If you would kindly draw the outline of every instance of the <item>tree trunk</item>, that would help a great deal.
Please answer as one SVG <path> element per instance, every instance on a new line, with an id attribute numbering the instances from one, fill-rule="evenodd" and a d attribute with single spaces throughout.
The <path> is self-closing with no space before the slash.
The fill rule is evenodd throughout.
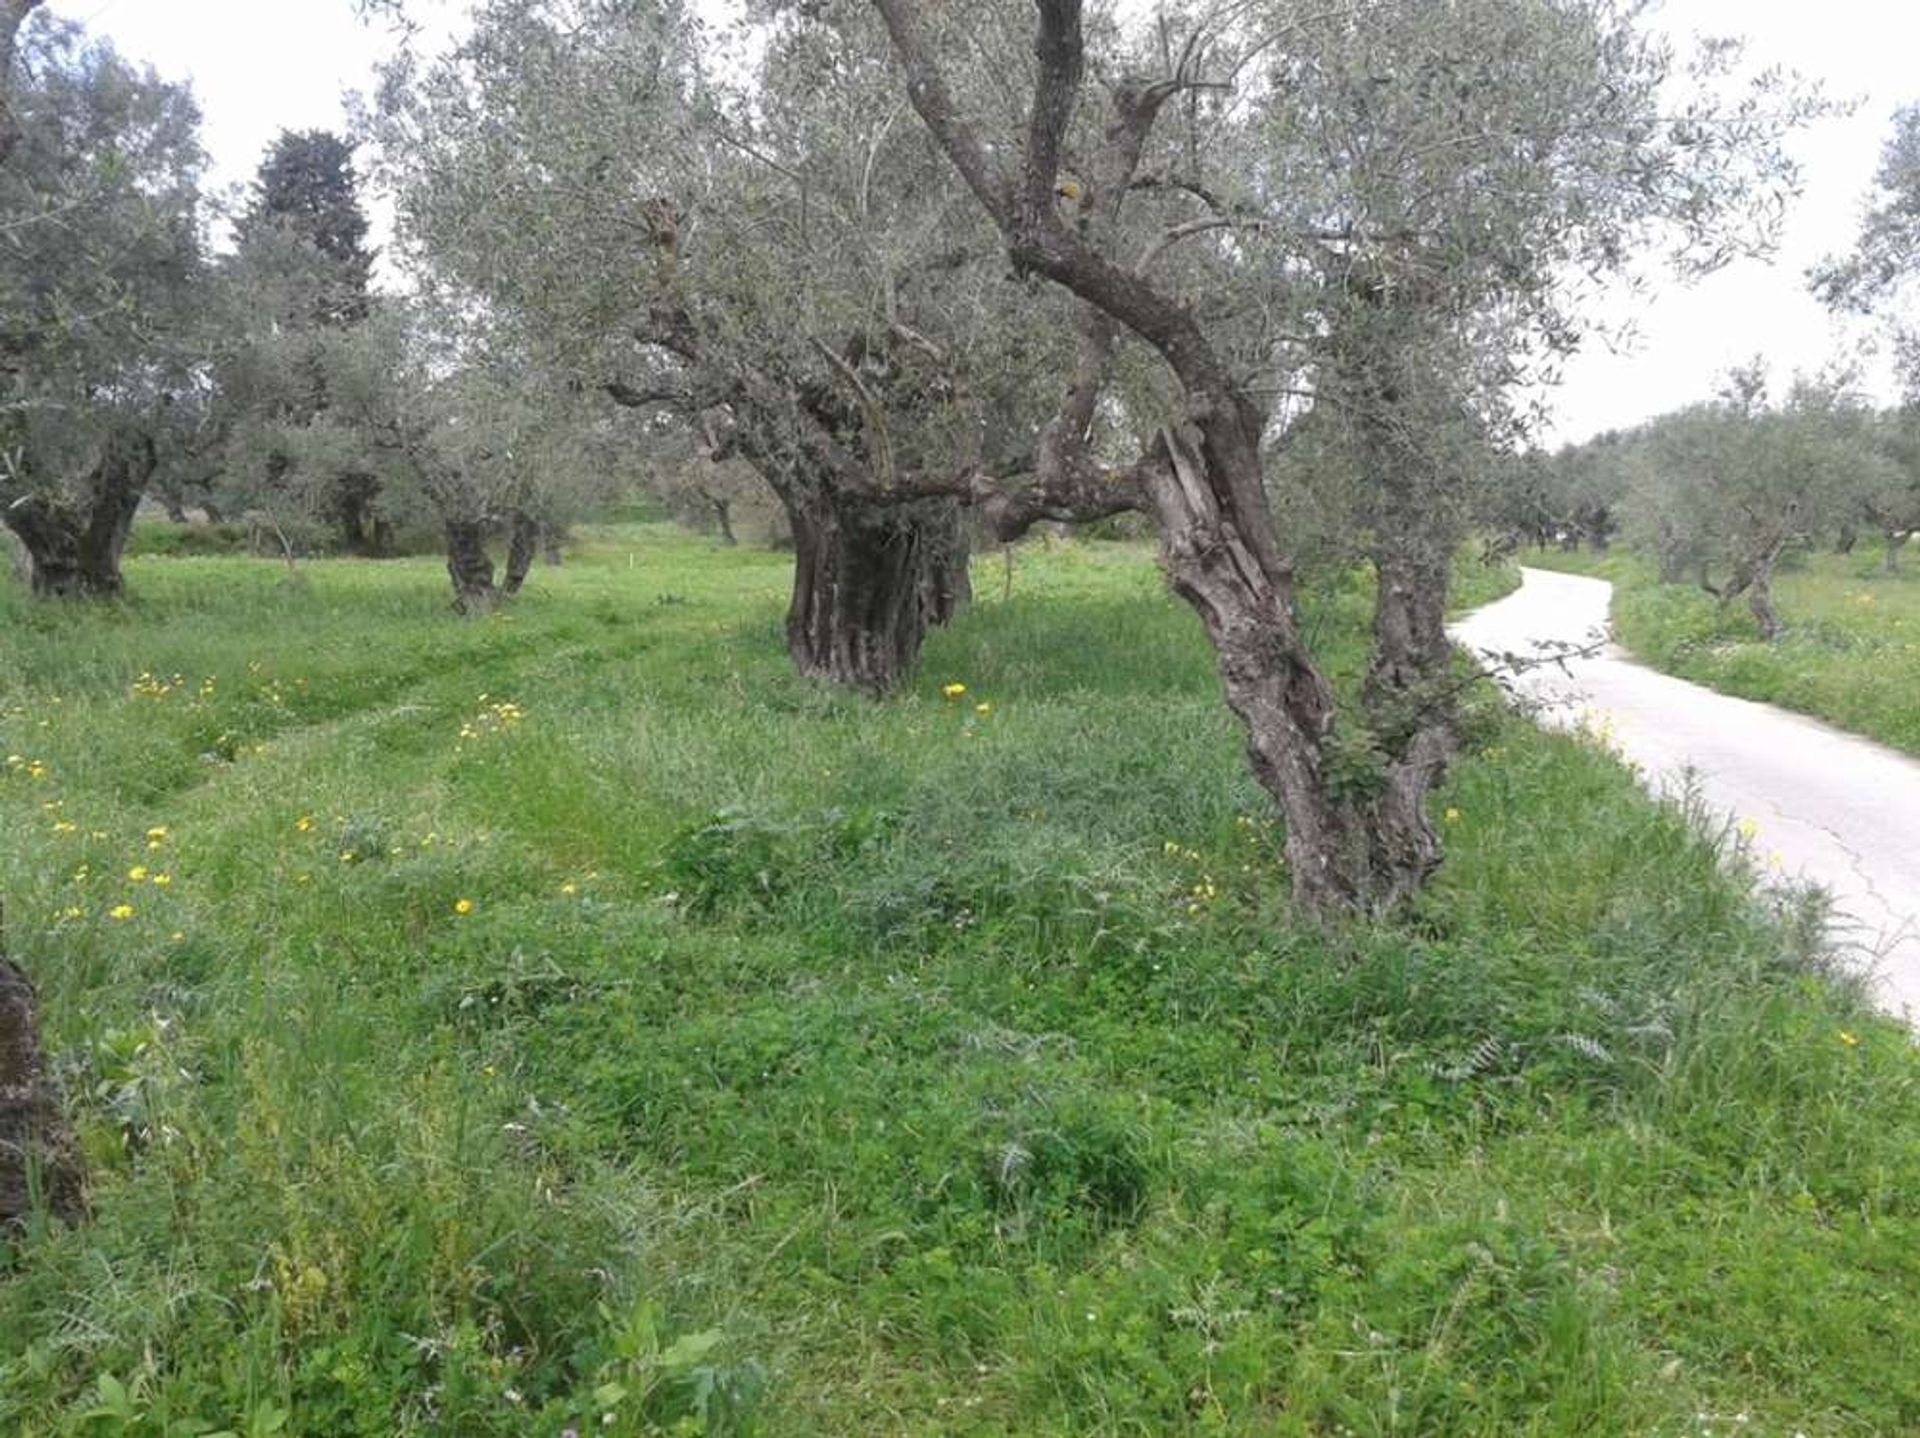
<path id="1" fill-rule="evenodd" d="M 371 512 L 379 489 L 379 481 L 375 475 L 363 472 L 347 472 L 338 476 L 337 485 L 336 512 L 346 552 L 355 557 L 373 558 L 382 557 L 386 551 L 385 541 L 390 531 L 384 521 Z"/>
<path id="2" fill-rule="evenodd" d="M 1858 538 L 1857 528 L 1852 522 L 1846 522 L 1841 525 L 1837 532 L 1834 549 L 1835 553 L 1841 555 L 1851 554 L 1856 546 Z"/>
<path id="3" fill-rule="evenodd" d="M 36 596 L 54 598 L 119 596 L 125 589 L 120 563 L 136 511 L 158 460 L 154 445 L 144 432 L 126 428 L 109 436 L 87 480 L 85 501 L 79 505 L 35 495 L 22 498 L 0 511 L 6 525 L 22 542 L 29 556 L 31 590 Z"/>
<path id="4" fill-rule="evenodd" d="M 1899 554 L 1910 536 L 1908 532 L 1889 529 L 1885 533 L 1885 547 L 1883 564 L 1884 572 L 1890 575 L 1899 573 Z"/>
<path id="5" fill-rule="evenodd" d="M 1389 904 L 1413 894 L 1441 864 L 1441 837 L 1426 815 L 1425 796 L 1443 780 L 1456 746 L 1451 642 L 1445 632 L 1445 603 L 1451 576 L 1449 537 L 1434 533 L 1413 513 L 1387 514 L 1373 556 L 1376 579 L 1374 650 L 1362 688 L 1362 708 L 1384 771 L 1374 788 L 1370 821 L 1371 869 L 1376 883 L 1383 883 Z M 1409 510 L 1413 495 L 1400 495 Z"/>
<path id="6" fill-rule="evenodd" d="M 485 524 L 480 520 L 447 519 L 444 523 L 448 570 L 455 593 L 454 608 L 462 614 L 485 614 L 495 608 L 499 595 L 494 582 L 494 564 L 486 549 Z"/>
<path id="7" fill-rule="evenodd" d="M 880 506 L 854 499 L 783 495 L 795 540 L 795 580 L 787 624 L 788 650 L 801 675 L 880 695 L 895 688 L 917 661 L 928 624 L 929 572 L 955 508 L 950 501 Z"/>
<path id="8" fill-rule="evenodd" d="M 509 546 L 504 575 L 503 590 L 508 595 L 518 594 L 523 586 L 535 558 L 540 532 L 540 523 L 524 511 L 516 510 L 511 517 Z"/>
<path id="9" fill-rule="evenodd" d="M 1446 763 L 1444 736 L 1422 737 L 1398 758 L 1346 774 L 1334 742 L 1335 696 L 1301 636 L 1289 584 L 1275 582 L 1224 514 L 1220 496 L 1235 486 L 1208 473 L 1209 460 L 1177 437 L 1167 436 L 1168 464 L 1147 480 L 1161 528 L 1163 565 L 1173 589 L 1197 611 L 1215 651 L 1226 700 L 1246 730 L 1249 767 L 1283 812 L 1291 895 L 1300 908 L 1321 919 L 1388 912 L 1412 896 L 1440 860 L 1440 843 L 1424 813 L 1425 794 Z M 1389 604 L 1381 623 L 1404 629 L 1416 647 L 1428 628 L 1424 603 Z M 1243 445 L 1250 475 L 1257 475 L 1257 449 Z"/>
<path id="10" fill-rule="evenodd" d="M 213 500 L 209 498 L 202 498 L 201 505 L 208 523 L 217 525 L 225 522 L 221 511 Z"/>
<path id="11" fill-rule="evenodd" d="M 1772 585 L 1774 558 L 1768 557 L 1755 565 L 1750 575 L 1746 593 L 1749 608 L 1764 641 L 1771 643 L 1777 640 L 1782 629 L 1773 604 Z"/>
<path id="12" fill-rule="evenodd" d="M 563 562 L 563 546 L 566 536 L 565 526 L 549 522 L 541 525 L 542 560 L 548 567 L 560 567 Z"/>
<path id="13" fill-rule="evenodd" d="M 28 558 L 30 592 L 41 598 L 78 598 L 87 592 L 81 580 L 80 555 L 81 514 L 66 505 L 38 496 L 29 496 L 8 506 L 4 512 L 7 526 L 19 540 Z"/>
<path id="14" fill-rule="evenodd" d="M 35 991 L 23 972 L 0 956 L 0 1231 L 27 1220 L 38 1205 L 69 1222 L 81 1217 L 84 1209 L 83 1184 L 75 1147 L 45 1073 L 40 1046 Z"/>
<path id="15" fill-rule="evenodd" d="M 190 518 L 177 492 L 170 492 L 161 497 L 169 522 L 180 525 L 190 524 Z"/>
<path id="16" fill-rule="evenodd" d="M 708 500 L 712 508 L 721 542 L 726 547 L 737 547 L 738 540 L 731 523 L 731 501 L 724 497 L 712 497 Z"/>

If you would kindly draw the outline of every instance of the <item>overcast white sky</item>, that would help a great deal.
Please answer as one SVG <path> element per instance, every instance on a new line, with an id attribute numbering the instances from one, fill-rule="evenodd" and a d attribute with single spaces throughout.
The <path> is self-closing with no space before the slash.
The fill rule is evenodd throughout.
<path id="1" fill-rule="evenodd" d="M 1810 130 L 1794 147 L 1806 170 L 1806 192 L 1789 223 L 1781 253 L 1773 263 L 1743 262 L 1691 288 L 1662 286 L 1632 308 L 1638 339 L 1624 355 L 1596 345 L 1572 363 L 1558 397 L 1560 436 L 1574 440 L 1708 395 L 1727 366 L 1761 352 L 1780 370 L 1817 366 L 1843 349 L 1858 351 L 1865 332 L 1842 336 L 1805 290 L 1803 271 L 1819 257 L 1847 246 L 1895 107 L 1920 99 L 1920 4 L 1915 0 L 1666 0 L 1658 15 L 1676 33 L 1745 34 L 1757 60 L 1783 62 L 1826 84 L 1831 94 L 1861 98 L 1857 114 Z M 191 76 L 206 114 L 204 135 L 218 183 L 244 183 L 280 128 L 340 127 L 343 92 L 364 88 L 390 37 L 358 21 L 351 0 L 51 0 L 51 9 L 112 38 L 119 49 L 173 77 Z"/>

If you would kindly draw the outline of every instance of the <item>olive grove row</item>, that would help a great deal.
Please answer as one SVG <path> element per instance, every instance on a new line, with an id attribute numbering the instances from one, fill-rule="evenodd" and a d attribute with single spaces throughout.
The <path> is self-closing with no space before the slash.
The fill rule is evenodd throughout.
<path id="1" fill-rule="evenodd" d="M 1745 74 L 1736 45 L 1675 50 L 1628 0 L 1169 1 L 1152 7 L 1036 0 L 740 0 L 724 24 L 688 0 L 481 0 L 462 39 L 437 55 L 402 44 L 362 119 L 369 175 L 394 201 L 400 293 L 374 293 L 346 149 L 324 136 L 289 137 L 270 159 L 229 254 L 210 253 L 192 99 L 16 0 L 3 0 L 7 94 L 0 178 L 0 507 L 48 593 L 118 588 L 117 556 L 135 505 L 149 489 L 329 512 L 355 547 L 373 550 L 392 494 L 419 494 L 440 518 L 457 596 L 470 609 L 493 602 L 489 526 L 511 530 L 510 586 L 546 525 L 638 454 L 684 453 L 750 470 L 777 500 L 795 548 L 787 647 L 801 673 L 879 694 L 911 670 L 926 632 L 965 604 L 968 538 L 1132 513 L 1157 536 L 1168 584 L 1198 615 L 1256 776 L 1286 819 L 1288 883 L 1301 907 L 1319 915 L 1383 911 L 1416 891 L 1441 858 L 1424 801 L 1457 752 L 1454 660 L 1442 627 L 1454 551 L 1524 483 L 1535 398 L 1588 331 L 1588 297 L 1627 267 L 1653 260 L 1685 276 L 1767 248 L 1797 179 L 1782 142 L 1826 105 L 1789 76 Z M 1358 685 L 1336 686 L 1301 614 L 1302 585 L 1358 562 L 1377 580 L 1372 652 Z"/>

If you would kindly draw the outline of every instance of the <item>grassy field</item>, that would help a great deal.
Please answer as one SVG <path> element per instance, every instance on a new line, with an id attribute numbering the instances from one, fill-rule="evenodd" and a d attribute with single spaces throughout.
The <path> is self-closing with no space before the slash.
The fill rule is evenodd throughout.
<path id="1" fill-rule="evenodd" d="M 233 558 L 141 559 L 124 607 L 61 610 L 0 598 L 0 875 L 11 949 L 42 981 L 49 1033 L 94 1170 L 94 1221 L 0 1246 L 0 1429 L 11 1434 L 622 1434 L 1896 1435 L 1920 1429 L 1920 1062 L 1906 1035 L 1815 975 L 1807 915 L 1761 907 L 1677 812 L 1650 804 L 1603 753 L 1483 714 L 1477 751 L 1442 797 L 1452 859 L 1406 925 L 1326 936 L 1296 927 L 1276 901 L 1273 825 L 1242 764 L 1197 628 L 1135 547 L 1092 544 L 1023 554 L 1009 600 L 990 561 L 974 609 L 933 641 L 911 691 L 878 705 L 797 682 L 779 644 L 787 561 L 638 526 L 605 531 L 493 621 L 455 620 L 435 563 L 313 563 L 295 590 L 272 564 Z M 1311 618 L 1351 661 L 1366 599 L 1356 585 Z"/>
<path id="2" fill-rule="evenodd" d="M 1616 584 L 1612 615 L 1619 638 L 1635 655 L 1655 667 L 1725 692 L 1802 711 L 1911 753 L 1920 754 L 1920 562 L 1911 562 L 1893 576 L 1883 572 L 1880 546 L 1865 541 L 1854 555 L 1823 553 L 1799 558 L 1776 579 L 1776 599 L 1786 634 L 1772 646 L 1762 641 L 1743 602 L 1724 608 L 1695 585 L 1660 585 L 1650 563 L 1622 551 L 1605 557 L 1527 552 L 1522 562 L 1609 578 Z"/>

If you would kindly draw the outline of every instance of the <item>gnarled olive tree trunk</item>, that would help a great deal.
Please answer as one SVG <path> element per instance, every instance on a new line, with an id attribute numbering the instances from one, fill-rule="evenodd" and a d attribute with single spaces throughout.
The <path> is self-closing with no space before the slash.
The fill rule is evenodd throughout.
<path id="1" fill-rule="evenodd" d="M 142 496 L 158 462 L 152 438 L 143 431 L 128 427 L 109 436 L 87 477 L 79 501 L 38 494 L 25 495 L 0 508 L 0 518 L 28 552 L 31 591 L 42 598 L 113 597 L 125 591 L 120 561 Z"/>
<path id="2" fill-rule="evenodd" d="M 1700 586 L 1716 598 L 1723 610 L 1736 599 L 1744 596 L 1763 640 L 1770 643 L 1778 639 L 1782 628 L 1773 600 L 1772 585 L 1775 569 L 1784 545 L 1780 545 L 1737 563 L 1727 584 L 1721 587 L 1713 585 L 1703 563 Z"/>
<path id="3" fill-rule="evenodd" d="M 509 545 L 503 579 L 504 593 L 514 595 L 519 593 L 532 567 L 538 547 L 542 527 L 537 519 L 524 511 L 514 510 L 509 522 Z"/>
<path id="4" fill-rule="evenodd" d="M 454 608 L 461 613 L 475 615 L 489 613 L 497 604 L 501 594 L 495 584 L 493 560 L 487 551 L 485 522 L 481 520 L 448 518 L 443 521 L 447 558 L 447 569 L 455 591 Z"/>
<path id="5" fill-rule="evenodd" d="M 1748 605 L 1763 640 L 1769 643 L 1777 641 L 1782 628 L 1773 600 L 1772 586 L 1774 562 L 1770 557 L 1756 565 L 1750 577 L 1746 592 Z"/>
<path id="6" fill-rule="evenodd" d="M 954 503 L 943 499 L 903 505 L 879 505 L 866 498 L 789 493 L 782 497 L 794 534 L 795 572 L 787 625 L 788 650 L 799 673 L 878 695 L 894 689 L 916 664 L 928 627 L 950 617 L 958 603 L 953 540 L 959 525 Z"/>
<path id="7" fill-rule="evenodd" d="M 1447 725 L 1420 725 L 1401 739 L 1397 753 L 1348 753 L 1335 741 L 1336 705 L 1332 689 L 1302 636 L 1289 581 L 1245 543 L 1221 493 L 1232 493 L 1217 468 L 1249 453 L 1243 446 L 1194 446 L 1171 434 L 1163 438 L 1168 463 L 1146 477 L 1162 536 L 1162 562 L 1172 588 L 1198 613 L 1215 653 L 1227 704 L 1244 725 L 1250 769 L 1284 816 L 1291 897 L 1306 911 L 1322 916 L 1386 912 L 1413 895 L 1440 861 L 1440 840 L 1425 815 L 1424 799 L 1444 772 L 1453 744 Z M 1392 658 L 1377 660 L 1369 682 L 1384 692 L 1395 684 L 1395 666 L 1403 666 L 1423 685 L 1438 652 L 1433 634 L 1441 599 L 1398 587 L 1400 575 L 1384 576 L 1376 627 L 1390 632 Z"/>

